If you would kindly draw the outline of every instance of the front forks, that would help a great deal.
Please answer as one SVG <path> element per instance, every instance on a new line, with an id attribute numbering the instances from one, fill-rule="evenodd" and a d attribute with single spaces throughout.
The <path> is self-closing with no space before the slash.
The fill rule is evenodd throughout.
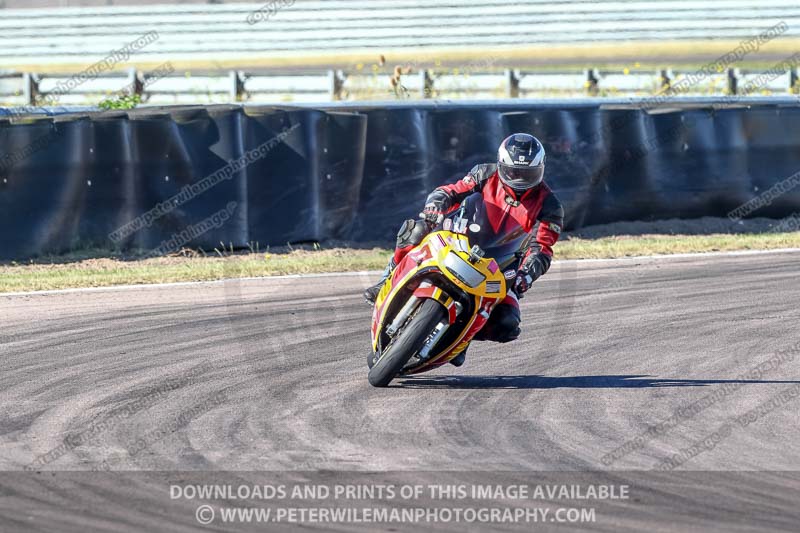
<path id="1" fill-rule="evenodd" d="M 449 321 L 441 321 L 436 327 L 432 333 L 428 337 L 419 353 L 420 360 L 427 360 L 432 350 L 442 336 L 446 333 L 450 326 Z"/>
<path id="2" fill-rule="evenodd" d="M 437 294 L 434 298 L 440 303 L 448 309 L 448 318 L 440 322 L 427 338 L 423 346 L 418 353 L 420 359 L 427 359 L 438 342 L 448 330 L 457 317 L 463 309 L 463 305 L 459 302 L 455 301 L 440 290 L 437 290 L 442 294 Z M 425 297 L 418 297 L 413 293 L 397 314 L 392 322 L 385 330 L 387 335 L 391 338 L 395 336 L 422 302 Z M 434 285 L 429 281 L 426 280 L 421 282 L 417 290 L 422 289 L 428 289 Z M 454 313 L 451 313 L 450 306 L 454 306 Z"/>
<path id="3" fill-rule="evenodd" d="M 412 294 L 409 299 L 400 310 L 393 321 L 386 329 L 386 333 L 390 338 L 395 336 L 399 330 L 405 323 L 414 310 L 419 306 L 420 299 Z"/>

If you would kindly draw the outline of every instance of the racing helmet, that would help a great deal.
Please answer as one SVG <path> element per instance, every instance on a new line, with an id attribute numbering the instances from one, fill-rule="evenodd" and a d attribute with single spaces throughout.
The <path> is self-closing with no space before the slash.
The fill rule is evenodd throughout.
<path id="1" fill-rule="evenodd" d="M 543 146 L 537 138 L 529 134 L 523 133 L 515 133 L 505 139 L 501 144 L 498 151 L 498 174 L 502 183 L 517 193 L 522 193 L 540 184 L 543 180 L 545 163 L 545 151 Z"/>

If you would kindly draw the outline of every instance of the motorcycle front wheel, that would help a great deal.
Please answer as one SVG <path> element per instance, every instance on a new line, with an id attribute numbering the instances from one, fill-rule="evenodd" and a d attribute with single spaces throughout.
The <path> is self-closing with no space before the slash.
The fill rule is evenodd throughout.
<path id="1" fill-rule="evenodd" d="M 446 317 L 446 310 L 438 301 L 430 299 L 426 299 L 412 316 L 399 331 L 381 356 L 372 366 L 368 375 L 369 383 L 375 387 L 386 387 L 403 368 L 413 355 L 421 350 L 426 340 L 440 321 Z"/>

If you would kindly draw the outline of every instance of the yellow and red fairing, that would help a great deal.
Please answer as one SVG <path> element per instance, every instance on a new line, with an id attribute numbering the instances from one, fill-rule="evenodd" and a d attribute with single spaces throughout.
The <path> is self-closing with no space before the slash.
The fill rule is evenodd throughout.
<path id="1" fill-rule="evenodd" d="M 443 350 L 439 350 L 422 365 L 414 369 L 411 373 L 419 372 L 444 364 L 464 350 L 474 335 L 484 326 L 493 307 L 506 296 L 505 280 L 496 261 L 489 258 L 471 261 L 469 244 L 467 236 L 448 231 L 437 231 L 426 236 L 419 245 L 409 252 L 397 266 L 377 296 L 373 316 L 371 333 L 374 352 L 378 349 L 379 334 L 383 329 L 387 319 L 386 315 L 394 299 L 409 282 L 422 272 L 433 269 L 445 277 L 454 285 L 473 298 L 472 316 L 466 321 L 466 325 L 451 344 Z M 442 266 L 449 253 L 454 253 L 467 262 L 485 278 L 483 283 L 476 287 L 469 286 Z M 414 294 L 418 297 L 436 299 L 447 309 L 449 322 L 455 324 L 457 311 L 455 302 L 450 295 L 435 285 L 416 287 Z"/>

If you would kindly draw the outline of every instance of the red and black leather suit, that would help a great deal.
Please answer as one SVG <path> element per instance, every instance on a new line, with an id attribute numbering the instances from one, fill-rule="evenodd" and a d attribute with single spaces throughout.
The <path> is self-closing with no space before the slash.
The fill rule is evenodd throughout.
<path id="1" fill-rule="evenodd" d="M 455 183 L 438 187 L 427 197 L 426 210 L 433 204 L 444 214 L 454 211 L 464 199 L 476 192 L 481 191 L 488 218 L 497 233 L 524 232 L 524 246 L 519 260 L 509 267 L 530 275 L 529 280 L 533 281 L 549 269 L 553 254 L 553 245 L 557 242 L 563 226 L 564 210 L 559 200 L 544 182 L 522 193 L 517 192 L 503 184 L 497 175 L 497 164 L 481 164 L 476 166 L 461 180 Z M 479 340 L 491 340 L 504 343 L 519 337 L 520 314 L 517 293 L 512 289 L 504 300 L 495 307 L 486 325 L 474 339 Z M 398 265 L 400 261 L 431 229 L 423 220 L 407 220 L 398 234 L 394 263 Z M 518 285 L 515 291 L 522 292 Z"/>

